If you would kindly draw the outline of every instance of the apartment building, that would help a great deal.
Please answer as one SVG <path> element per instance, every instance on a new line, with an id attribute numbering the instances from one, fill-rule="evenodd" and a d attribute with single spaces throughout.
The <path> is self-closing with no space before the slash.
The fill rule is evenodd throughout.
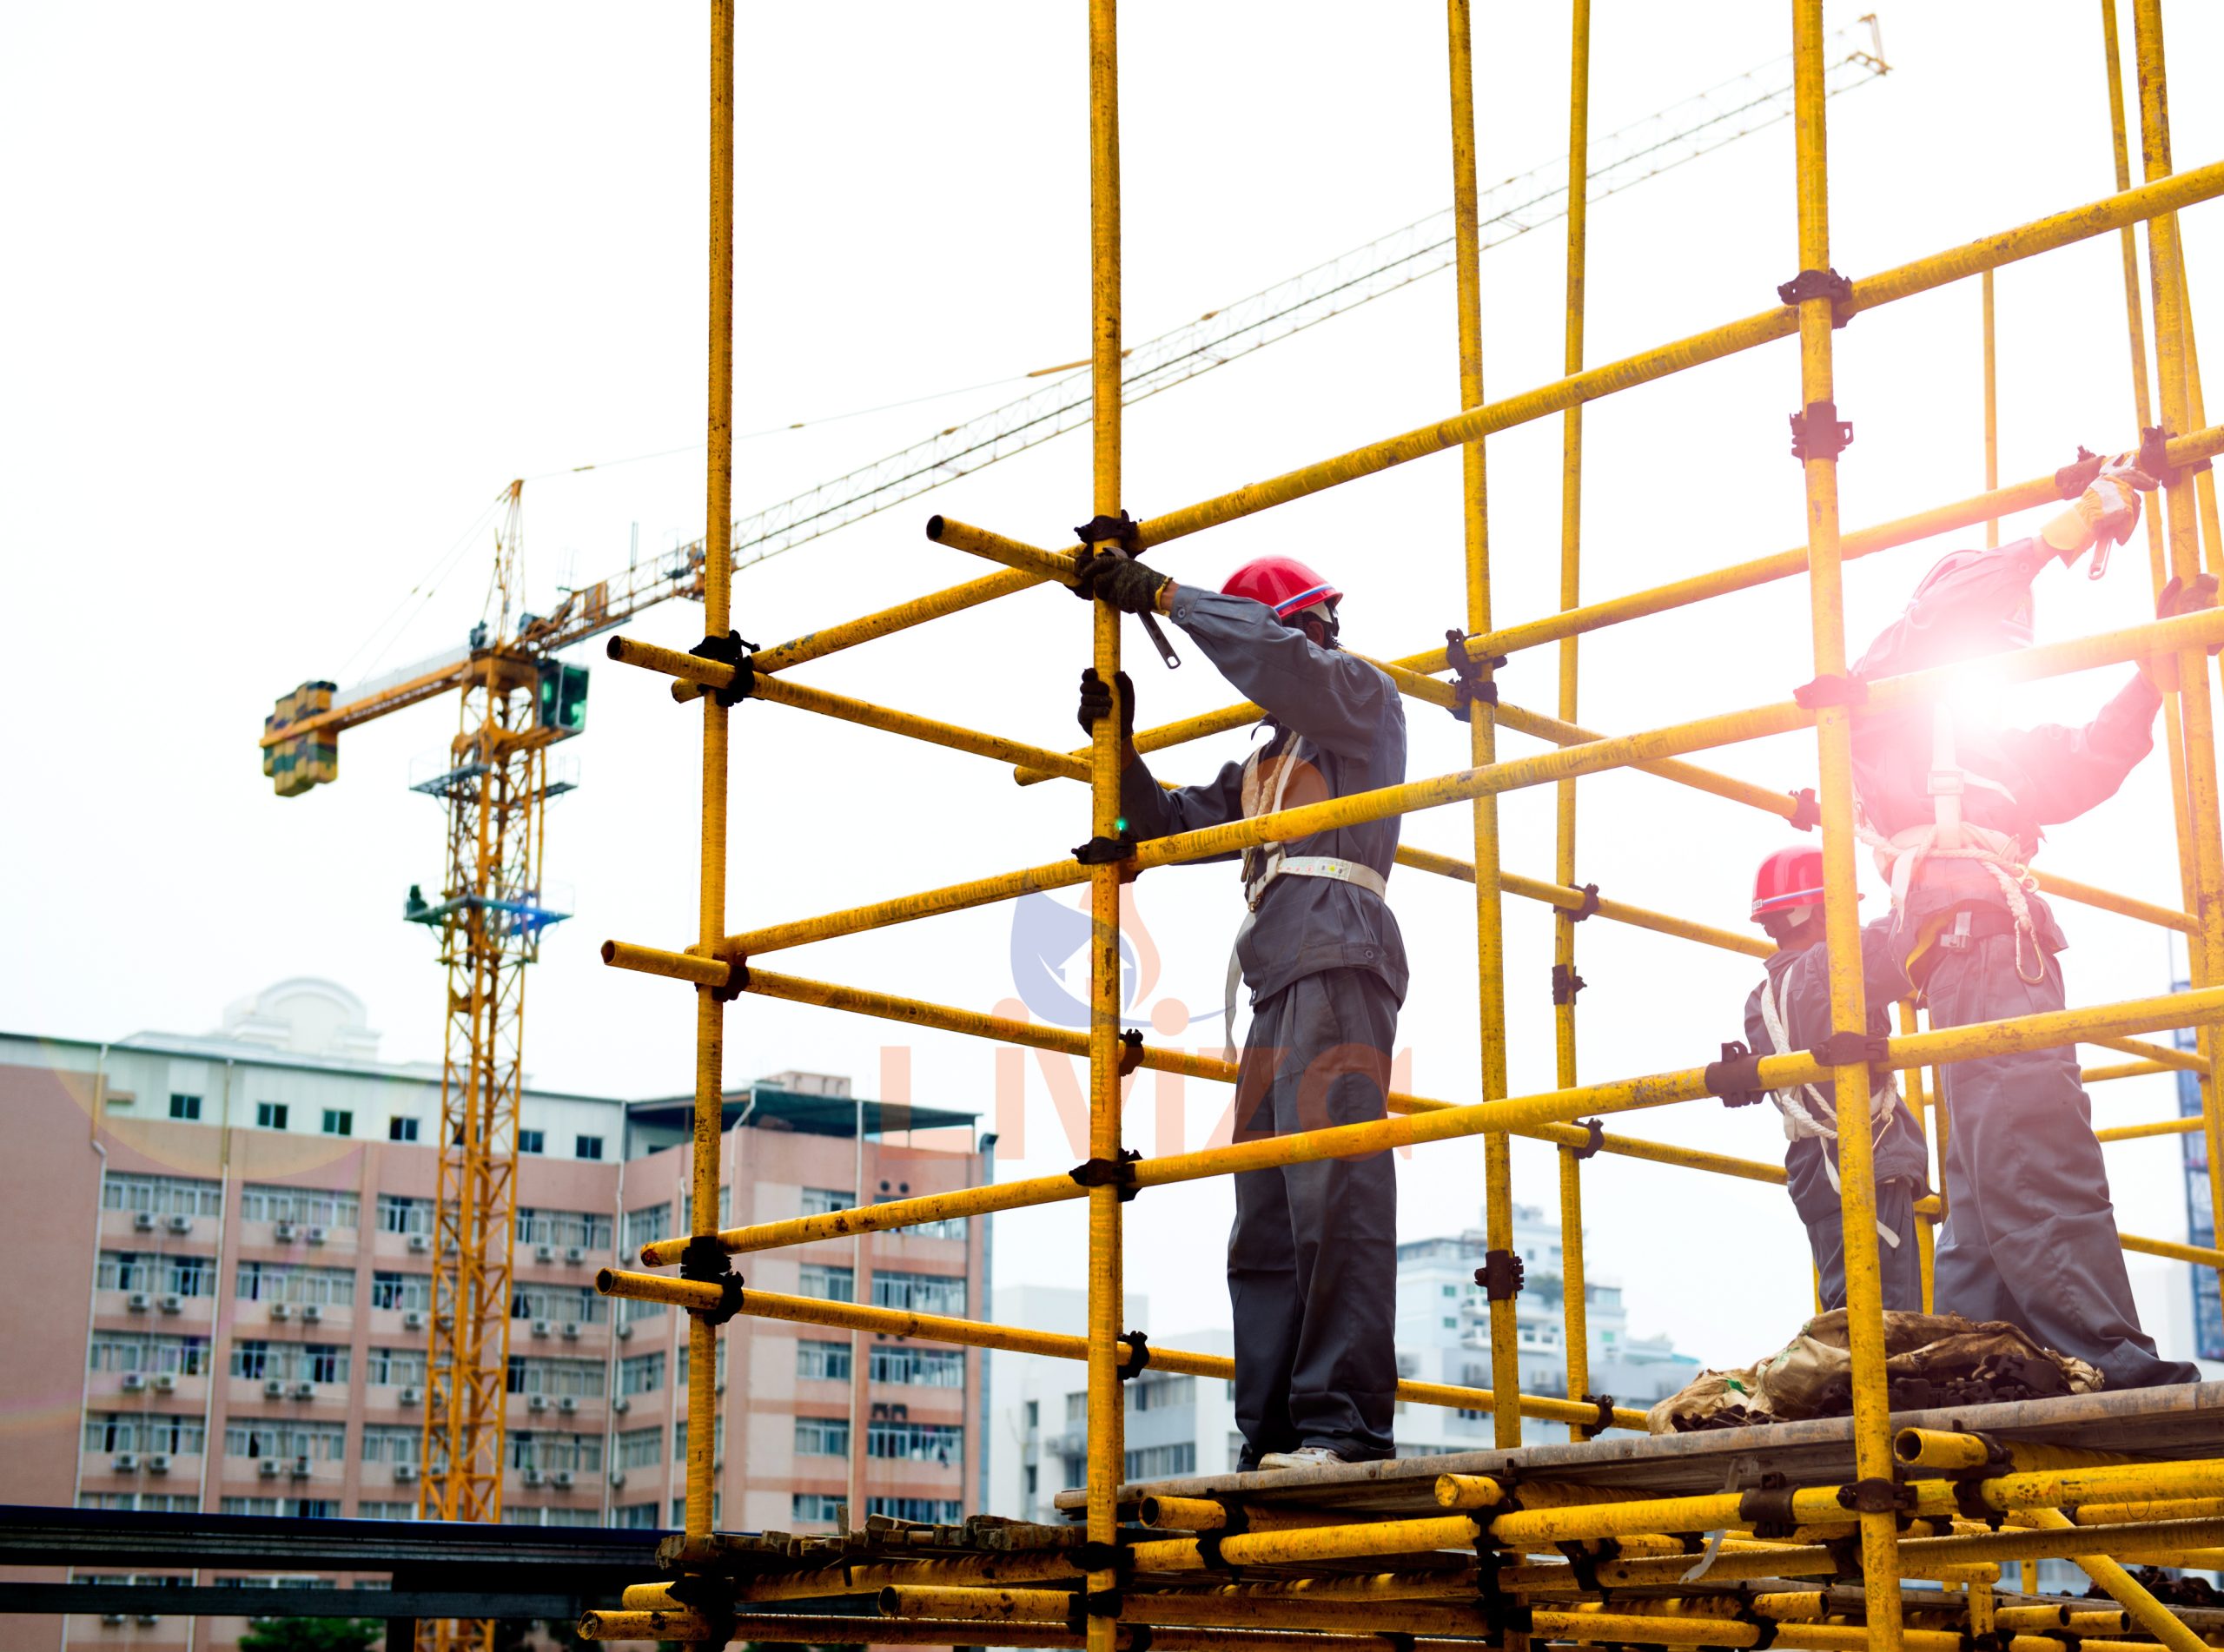
<path id="1" fill-rule="evenodd" d="M 0 1229 L 22 1272 L 0 1313 L 11 1349 L 4 1501 L 109 1509 L 411 1520 L 419 1497 L 440 1093 L 437 1067 L 381 1064 L 361 1003 L 331 982 L 295 979 L 233 1007 L 210 1035 L 142 1034 L 109 1045 L 0 1034 Z M 514 1524 L 676 1526 L 684 1504 L 687 1316 L 655 1304 L 612 1302 L 592 1289 L 596 1270 L 692 1223 L 690 1097 L 619 1100 L 528 1087 L 521 1102 L 502 1518 Z M 980 1352 L 817 1331 L 743 1317 L 721 1338 L 718 1520 L 731 1529 L 830 1530 L 854 1486 L 869 1512 L 947 1521 L 978 1506 Z M 844 1080 L 787 1073 L 729 1094 L 721 1152 L 720 1225 L 746 1224 L 976 1185 L 988 1172 L 968 1113 L 857 1099 Z M 745 1276 L 758 1288 L 954 1314 L 978 1311 L 985 1282 L 985 1225 L 957 1221 L 746 1259 Z M 115 1622 L 71 1617 L 71 1643 L 209 1647 L 235 1640 L 242 1619 Z M 14 1620 L 0 1646 L 56 1647 L 63 1620 Z"/>

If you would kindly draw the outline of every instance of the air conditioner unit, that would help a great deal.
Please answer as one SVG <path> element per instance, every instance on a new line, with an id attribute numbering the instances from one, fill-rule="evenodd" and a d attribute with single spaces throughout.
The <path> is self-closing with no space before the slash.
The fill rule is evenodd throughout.
<path id="1" fill-rule="evenodd" d="M 307 1456 L 298 1456 L 293 1461 L 291 1468 L 291 1477 L 297 1479 L 304 1479 L 311 1477 L 313 1470 L 312 1459 Z"/>
<path id="2" fill-rule="evenodd" d="M 544 1484 L 545 1476 L 542 1470 L 536 1467 L 528 1467 L 524 1471 L 524 1483 L 530 1487 L 537 1487 Z"/>
<path id="3" fill-rule="evenodd" d="M 574 1246 L 566 1247 L 564 1252 L 564 1259 L 566 1263 L 574 1265 L 583 1264 L 586 1259 L 586 1252 L 585 1247 Z"/>
<path id="4" fill-rule="evenodd" d="M 289 1221 L 280 1221 L 274 1224 L 273 1233 L 274 1240 L 280 1243 L 291 1243 L 296 1239 L 298 1231 L 295 1224 Z"/>
<path id="5" fill-rule="evenodd" d="M 620 1322 L 615 1328 L 615 1335 L 619 1340 L 629 1340 L 633 1333 L 633 1328 L 630 1322 Z"/>
<path id="6" fill-rule="evenodd" d="M 174 1315 L 182 1313 L 183 1298 L 175 1294 L 165 1294 L 159 1298 L 157 1305 L 162 1313 Z"/>
<path id="7" fill-rule="evenodd" d="M 123 1392 L 139 1392 L 143 1391 L 146 1385 L 146 1378 L 142 1373 L 132 1371 L 123 1373 L 121 1379 L 121 1387 Z"/>
<path id="8" fill-rule="evenodd" d="M 425 1312 L 418 1310 L 412 1310 L 404 1312 L 402 1323 L 405 1330 L 421 1331 L 427 1328 L 427 1319 Z"/>
<path id="9" fill-rule="evenodd" d="M 175 1373 L 165 1371 L 157 1374 L 155 1379 L 155 1387 L 159 1392 L 169 1393 L 175 1392 L 177 1386 L 177 1378 Z"/>
<path id="10" fill-rule="evenodd" d="M 722 1372 L 716 1376 L 714 1382 L 714 1392 L 722 1395 L 726 1391 L 726 1378 Z"/>
<path id="11" fill-rule="evenodd" d="M 323 1318 L 321 1304 L 311 1303 L 302 1305 L 300 1318 L 306 1323 L 320 1323 Z"/>
<path id="12" fill-rule="evenodd" d="M 581 1334 L 581 1328 L 579 1321 L 567 1321 L 563 1323 L 561 1334 L 566 1340 L 579 1340 Z"/>
<path id="13" fill-rule="evenodd" d="M 407 1249 L 414 1253 L 425 1253 L 429 1252 L 431 1247 L 430 1235 L 421 1232 L 412 1232 L 407 1237 Z"/>
<path id="14" fill-rule="evenodd" d="M 579 1401 L 575 1396 L 566 1395 L 560 1398 L 559 1401 L 559 1410 L 566 1414 L 575 1413 L 579 1408 Z"/>
<path id="15" fill-rule="evenodd" d="M 534 1248 L 534 1256 L 536 1260 L 542 1263 L 552 1262 L 554 1259 L 554 1248 L 551 1244 L 537 1244 Z"/>
<path id="16" fill-rule="evenodd" d="M 135 1213 L 133 1219 L 134 1231 L 143 1232 L 154 1232 L 157 1225 L 156 1216 L 150 1212 L 142 1211 Z"/>
<path id="17" fill-rule="evenodd" d="M 305 1236 L 308 1244 L 321 1246 L 328 1241 L 328 1232 L 326 1226 L 313 1225 L 306 1228 Z"/>
<path id="18" fill-rule="evenodd" d="M 537 1412 L 546 1411 L 547 1405 L 547 1398 L 540 1393 L 528 1396 L 527 1405 L 529 1411 Z"/>
<path id="19" fill-rule="evenodd" d="M 274 1321 L 282 1321 L 291 1317 L 291 1305 L 283 1300 L 271 1301 L 268 1305 L 268 1318 Z"/>
<path id="20" fill-rule="evenodd" d="M 263 1391 L 266 1398 L 282 1398 L 285 1391 L 285 1384 L 281 1379 L 275 1378 L 268 1378 L 264 1382 Z"/>
<path id="21" fill-rule="evenodd" d="M 108 1626 L 122 1626 L 128 1622 L 128 1615 L 122 1613 L 103 1613 L 102 1616 L 102 1622 Z"/>
<path id="22" fill-rule="evenodd" d="M 115 1454 L 111 1465 L 114 1471 L 120 1474 L 137 1472 L 139 1466 L 139 1460 L 136 1454 L 126 1451 Z"/>
<path id="23" fill-rule="evenodd" d="M 142 1627 L 153 1627 L 158 1625 L 161 1621 L 159 1615 L 149 1613 L 139 1613 L 136 1619 L 138 1624 Z"/>
<path id="24" fill-rule="evenodd" d="M 553 1477 L 553 1484 L 559 1490 L 570 1490 L 576 1481 L 572 1470 L 559 1470 Z"/>
<path id="25" fill-rule="evenodd" d="M 422 1388 L 414 1384 L 400 1388 L 398 1403 L 406 1406 L 413 1406 L 421 1404 L 423 1398 Z"/>
<path id="26" fill-rule="evenodd" d="M 277 1478 L 281 1471 L 281 1465 L 276 1459 L 261 1459 L 258 1466 L 258 1471 L 261 1478 Z"/>
<path id="27" fill-rule="evenodd" d="M 614 1469 L 609 1471 L 609 1483 L 612 1488 L 622 1489 L 626 1483 L 626 1474 L 623 1469 Z"/>
<path id="28" fill-rule="evenodd" d="M 159 1475 L 169 1473 L 173 1461 L 168 1453 L 159 1453 L 149 1456 L 146 1460 L 145 1467 L 148 1472 Z"/>
<path id="29" fill-rule="evenodd" d="M 167 1221 L 168 1231 L 172 1234 L 182 1236 L 190 1234 L 194 1225 L 192 1217 L 180 1213 L 169 1215 Z"/>
<path id="30" fill-rule="evenodd" d="M 631 1397 L 621 1394 L 612 1398 L 610 1402 L 612 1411 L 615 1413 L 622 1415 L 630 1411 L 631 1404 Z"/>
<path id="31" fill-rule="evenodd" d="M 293 1384 L 291 1391 L 294 1398 L 305 1400 L 314 1398 L 316 1392 L 316 1384 L 311 1380 L 300 1380 Z"/>
<path id="32" fill-rule="evenodd" d="M 414 1482 L 417 1477 L 417 1465 L 412 1463 L 401 1462 L 394 1466 L 393 1477 L 395 1482 L 403 1483 Z"/>
<path id="33" fill-rule="evenodd" d="M 134 1292 L 129 1294 L 126 1305 L 129 1312 L 142 1313 L 150 1311 L 152 1305 L 152 1296 L 146 1292 Z"/>
<path id="34" fill-rule="evenodd" d="M 552 1322 L 548 1319 L 537 1318 L 531 1321 L 531 1332 L 535 1338 L 546 1338 L 550 1336 L 552 1330 Z"/>

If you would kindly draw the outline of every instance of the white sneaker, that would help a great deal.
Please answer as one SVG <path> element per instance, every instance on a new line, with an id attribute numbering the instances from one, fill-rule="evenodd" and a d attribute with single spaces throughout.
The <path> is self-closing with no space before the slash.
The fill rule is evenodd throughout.
<path id="1" fill-rule="evenodd" d="M 1341 1465 L 1349 1461 L 1331 1448 L 1307 1446 L 1291 1451 L 1266 1453 L 1260 1458 L 1259 1471 L 1270 1471 Z"/>

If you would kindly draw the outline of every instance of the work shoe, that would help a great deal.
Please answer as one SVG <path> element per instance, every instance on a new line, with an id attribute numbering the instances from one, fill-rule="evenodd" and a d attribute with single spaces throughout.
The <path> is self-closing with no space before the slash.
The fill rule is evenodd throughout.
<path id="1" fill-rule="evenodd" d="M 1332 1449 L 1316 1446 L 1306 1446 L 1292 1451 L 1264 1453 L 1259 1462 L 1260 1472 L 1341 1465 L 1350 1461 Z"/>

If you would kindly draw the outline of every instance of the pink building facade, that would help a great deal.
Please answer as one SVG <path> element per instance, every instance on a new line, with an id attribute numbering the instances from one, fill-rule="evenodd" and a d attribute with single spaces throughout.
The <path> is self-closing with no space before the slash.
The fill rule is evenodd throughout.
<path id="1" fill-rule="evenodd" d="M 328 982 L 284 982 L 211 1037 L 141 1036 L 111 1046 L 0 1034 L 0 1229 L 22 1272 L 0 1306 L 10 1358 L 0 1411 L 0 1501 L 92 1508 L 403 1520 L 415 1517 L 419 1481 L 439 1094 L 438 1071 L 379 1065 L 365 1053 L 359 1006 Z M 506 1523 L 673 1527 L 684 1500 L 686 1315 L 598 1296 L 595 1271 L 690 1223 L 686 1100 L 631 1101 L 532 1090 L 522 1101 L 502 1516 Z M 718 1523 L 725 1530 L 829 1530 L 855 1489 L 868 1512 L 947 1522 L 981 1507 L 982 1354 L 742 1318 L 722 1338 Z M 855 1100 L 843 1081 L 791 1074 L 733 1093 L 721 1150 L 722 1226 L 974 1185 L 990 1170 L 966 1115 Z M 761 1289 L 956 1314 L 985 1312 L 985 1224 L 963 1222 L 744 1259 L 748 1282 Z M 69 1644 L 151 1649 L 229 1645 L 252 1607 L 235 1618 L 68 1618 Z M 0 1619 L 0 1652 L 58 1648 L 65 1619 Z M 368 1595 L 335 1599 L 334 1615 L 381 1616 Z"/>

